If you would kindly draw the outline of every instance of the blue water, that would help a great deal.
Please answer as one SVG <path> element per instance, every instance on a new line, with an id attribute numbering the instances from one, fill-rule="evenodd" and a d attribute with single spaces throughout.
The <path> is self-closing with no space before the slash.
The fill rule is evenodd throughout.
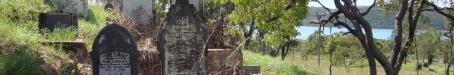
<path id="1" fill-rule="evenodd" d="M 302 40 L 309 38 L 307 37 L 316 31 L 318 31 L 318 27 L 310 26 L 301 26 L 297 28 L 298 32 L 300 33 L 297 37 L 297 39 L 304 39 Z M 373 30 L 372 28 L 373 36 L 374 38 L 379 39 L 390 39 L 392 34 L 393 29 L 388 29 L 374 28 Z M 344 28 L 332 27 L 325 27 L 324 28 L 323 34 L 326 35 L 328 35 L 332 34 L 333 33 L 344 32 L 348 32 L 348 30 Z M 331 34 L 330 32 L 330 28 L 331 28 Z"/>

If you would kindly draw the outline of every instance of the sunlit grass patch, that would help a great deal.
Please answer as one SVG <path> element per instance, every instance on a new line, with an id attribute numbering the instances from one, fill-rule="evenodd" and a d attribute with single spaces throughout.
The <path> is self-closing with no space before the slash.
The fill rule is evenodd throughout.
<path id="1" fill-rule="evenodd" d="M 287 62 L 276 57 L 272 57 L 267 55 L 263 55 L 259 53 L 255 53 L 250 51 L 244 50 L 243 51 L 243 57 L 244 65 L 259 65 L 261 69 L 261 74 L 266 75 L 313 75 L 313 73 L 307 72 L 302 65 L 293 65 L 288 63 L 290 62 Z"/>

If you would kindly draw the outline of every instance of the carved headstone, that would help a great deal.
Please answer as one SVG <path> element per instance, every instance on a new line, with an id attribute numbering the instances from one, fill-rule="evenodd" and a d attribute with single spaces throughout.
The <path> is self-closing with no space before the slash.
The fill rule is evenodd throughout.
<path id="1" fill-rule="evenodd" d="M 137 75 L 138 71 L 138 64 L 137 60 L 138 54 L 137 46 L 135 41 L 131 34 L 124 28 L 120 26 L 117 24 L 110 24 L 101 30 L 96 37 L 94 42 L 93 43 L 92 59 L 93 75 Z"/>
<path id="2" fill-rule="evenodd" d="M 176 4 L 172 5 L 171 6 L 168 13 L 167 13 L 160 31 L 158 39 L 158 49 L 161 54 L 162 63 L 163 67 L 163 75 L 207 75 L 207 66 L 206 62 L 207 50 L 205 46 L 207 38 L 207 31 L 204 23 L 200 16 L 196 13 L 196 9 L 191 5 L 189 4 L 188 0 L 177 0 Z"/>
<path id="3" fill-rule="evenodd" d="M 68 12 L 61 10 L 57 10 L 53 11 L 45 13 L 40 13 L 39 16 L 39 29 L 45 29 L 45 28 L 50 30 L 51 31 L 52 31 L 57 28 L 77 28 L 78 22 L 77 15 L 70 12 Z"/>

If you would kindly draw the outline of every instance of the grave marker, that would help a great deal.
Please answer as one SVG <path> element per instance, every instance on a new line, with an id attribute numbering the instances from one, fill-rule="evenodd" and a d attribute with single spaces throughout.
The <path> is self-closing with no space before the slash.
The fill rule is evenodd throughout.
<path id="1" fill-rule="evenodd" d="M 137 75 L 138 71 L 138 64 L 137 60 L 138 54 L 137 46 L 135 41 L 131 34 L 124 28 L 120 26 L 117 24 L 110 24 L 101 30 L 96 37 L 94 42 L 93 43 L 92 59 L 93 75 Z"/>
<path id="2" fill-rule="evenodd" d="M 79 15 L 84 17 L 88 17 L 88 0 L 46 0 L 48 3 L 58 9 L 62 9 L 62 10 L 75 12 L 75 14 L 79 14 Z"/>
<path id="3" fill-rule="evenodd" d="M 121 13 L 125 15 L 127 18 L 131 18 L 136 24 L 141 25 L 151 25 L 151 22 L 154 14 L 153 10 L 154 1 L 156 0 L 121 0 L 120 8 L 122 12 Z"/>
<path id="4" fill-rule="evenodd" d="M 207 38 L 207 31 L 206 26 L 201 18 L 196 12 L 196 8 L 189 4 L 188 0 L 177 0 L 176 4 L 172 5 L 171 6 L 165 18 L 159 34 L 158 41 L 158 49 L 161 54 L 162 63 L 163 67 L 163 75 L 207 75 L 207 66 L 206 57 L 208 52 L 205 46 Z"/>
<path id="5" fill-rule="evenodd" d="M 39 29 L 45 29 L 45 28 L 50 30 L 51 31 L 58 28 L 77 28 L 78 23 L 77 15 L 73 14 L 73 13 L 62 10 L 56 10 L 54 11 L 53 11 L 45 13 L 40 13 L 39 16 Z"/>

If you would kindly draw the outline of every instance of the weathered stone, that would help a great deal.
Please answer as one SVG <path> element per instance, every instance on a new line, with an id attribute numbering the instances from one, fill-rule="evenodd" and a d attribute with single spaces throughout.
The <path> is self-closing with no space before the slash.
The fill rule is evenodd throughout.
<path id="1" fill-rule="evenodd" d="M 127 17 L 132 19 L 134 21 L 139 25 L 150 25 L 151 22 L 153 17 L 153 8 L 154 0 L 122 0 L 122 4 L 120 5 L 122 10 L 122 13 L 127 16 Z"/>
<path id="2" fill-rule="evenodd" d="M 67 11 L 78 12 L 76 13 L 82 16 L 87 17 L 88 15 L 88 0 L 48 0 L 53 6 L 59 9 L 65 10 Z"/>
<path id="3" fill-rule="evenodd" d="M 253 75 L 260 74 L 260 66 L 256 65 L 252 65 L 248 66 L 244 66 L 245 74 L 248 75 Z"/>
<path id="4" fill-rule="evenodd" d="M 207 33 L 206 27 L 201 17 L 196 13 L 196 9 L 191 5 L 189 4 L 188 0 L 177 0 L 176 4 L 172 5 L 171 6 L 168 13 L 167 13 L 161 28 L 158 39 L 158 49 L 161 54 L 161 57 L 163 65 L 163 75 L 207 75 L 207 66 L 206 61 L 207 51 L 206 47 Z"/>
<path id="5" fill-rule="evenodd" d="M 74 14 L 70 12 L 68 12 L 61 10 L 56 10 L 54 11 L 53 11 L 45 13 L 40 13 L 39 16 L 39 29 L 44 29 L 46 28 L 52 31 L 57 28 L 77 28 L 78 22 L 77 15 Z"/>
<path id="6" fill-rule="evenodd" d="M 207 58 L 208 64 L 208 70 L 210 75 L 243 75 L 242 62 L 242 55 L 240 51 L 238 50 L 236 51 L 232 49 L 208 49 L 208 60 Z"/>
<path id="7" fill-rule="evenodd" d="M 138 53 L 137 46 L 135 41 L 131 34 L 124 28 L 120 26 L 117 24 L 110 24 L 101 30 L 96 37 L 94 42 L 93 43 L 93 50 L 91 56 L 92 59 L 93 75 L 137 75 L 139 70 L 138 69 L 138 61 L 137 63 Z"/>
<path id="8" fill-rule="evenodd" d="M 189 3 L 193 5 L 196 9 L 197 11 L 201 11 L 203 8 L 202 9 L 203 4 L 203 0 L 189 0 Z M 175 4 L 176 0 L 171 0 L 173 4 L 174 2 Z"/>

